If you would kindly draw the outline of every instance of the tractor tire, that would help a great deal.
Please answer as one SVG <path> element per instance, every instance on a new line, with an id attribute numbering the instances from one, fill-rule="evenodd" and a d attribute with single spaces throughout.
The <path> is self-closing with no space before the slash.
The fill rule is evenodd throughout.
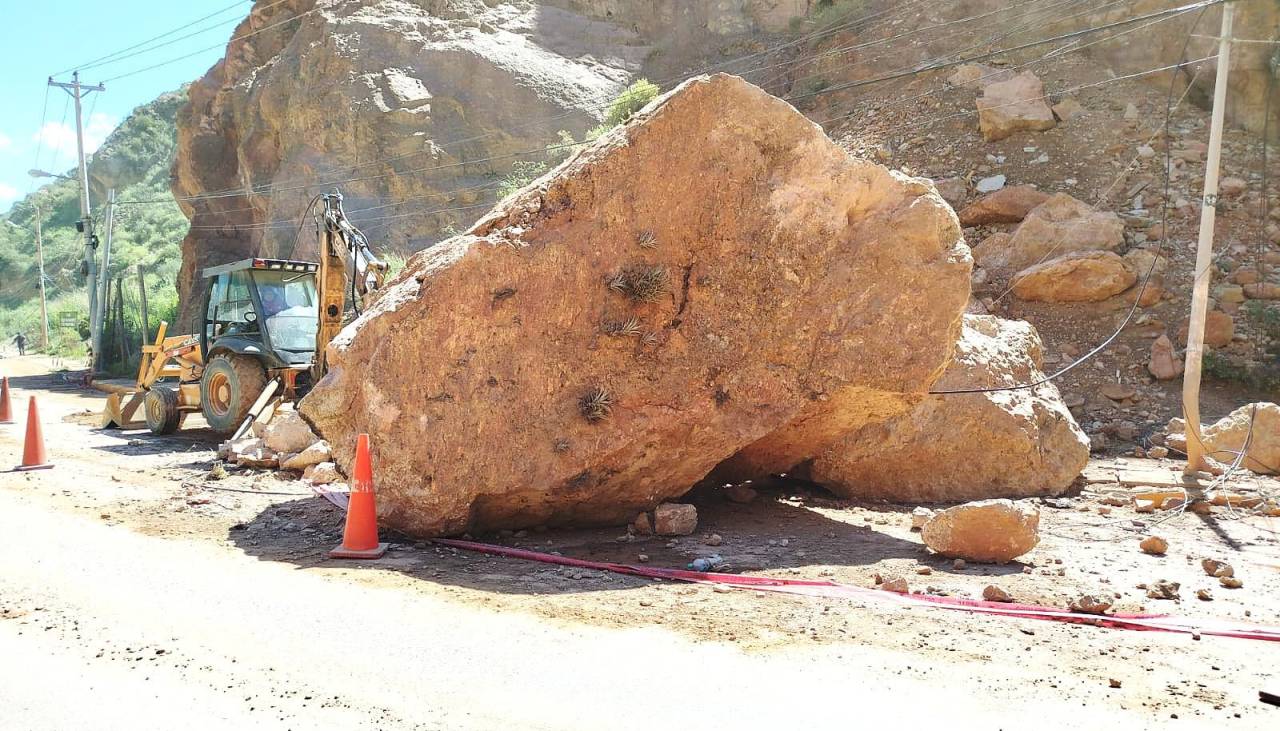
<path id="1" fill-rule="evenodd" d="M 143 404 L 146 425 L 153 434 L 160 435 L 168 435 L 176 431 L 180 425 L 182 418 L 182 414 L 179 410 L 179 399 L 177 390 L 162 386 L 155 386 L 146 393 Z"/>
<path id="2" fill-rule="evenodd" d="M 261 394 L 268 380 L 265 369 L 258 360 L 250 356 L 223 353 L 215 356 L 206 364 L 201 380 L 201 410 L 210 428 L 219 434 L 226 435 L 233 433 L 243 421 L 253 404 Z"/>

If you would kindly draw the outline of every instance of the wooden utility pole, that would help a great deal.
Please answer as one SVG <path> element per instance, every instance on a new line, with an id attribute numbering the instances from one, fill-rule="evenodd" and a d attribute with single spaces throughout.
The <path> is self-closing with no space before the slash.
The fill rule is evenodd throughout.
<path id="1" fill-rule="evenodd" d="M 142 341 L 144 344 L 149 342 L 150 332 L 148 306 L 145 277 L 144 268 L 142 264 L 137 264 L 137 274 L 140 297 L 140 302 L 142 333 Z"/>
<path id="2" fill-rule="evenodd" d="M 41 330 L 41 345 L 43 350 L 48 351 L 50 343 L 49 338 L 49 328 L 44 264 L 42 240 L 42 230 L 41 211 L 38 203 L 35 207 L 35 217 L 34 221 L 39 283 L 40 308 L 42 329 Z"/>
<path id="3" fill-rule="evenodd" d="M 116 302 L 115 306 L 116 314 L 116 321 L 115 332 L 121 362 L 127 363 L 129 359 L 129 353 L 125 329 L 124 305 L 123 300 L 125 279 L 122 274 L 116 281 Z"/>
<path id="4" fill-rule="evenodd" d="M 1183 471 L 1190 475 L 1208 468 L 1200 427 L 1199 399 L 1207 303 L 1211 274 L 1214 231 L 1218 198 L 1218 184 L 1231 44 L 1234 3 L 1228 1 L 1222 5 L 1223 11 L 1205 176 L 1197 252 L 1183 386 L 1183 404 L 1186 423 L 1187 463 Z"/>
<path id="5" fill-rule="evenodd" d="M 90 365 L 91 372 L 95 371 L 99 360 L 98 354 L 102 348 L 102 336 L 105 322 L 110 313 L 111 307 L 109 298 L 111 253 L 114 223 L 115 189 L 110 189 L 108 195 L 108 200 L 104 223 L 106 236 L 100 281 L 90 281 L 90 287 L 96 290 L 101 290 L 101 300 L 96 312 L 96 319 L 91 313 L 91 347 L 93 359 Z"/>

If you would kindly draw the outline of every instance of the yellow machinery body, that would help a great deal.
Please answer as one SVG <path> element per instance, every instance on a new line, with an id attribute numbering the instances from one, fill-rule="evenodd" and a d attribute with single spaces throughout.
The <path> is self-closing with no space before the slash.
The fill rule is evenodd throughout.
<path id="1" fill-rule="evenodd" d="M 123 388 L 109 394 L 102 418 L 102 428 L 145 428 L 145 422 L 134 418 L 147 393 L 161 378 L 173 378 L 177 379 L 178 407 L 183 414 L 200 411 L 200 378 L 204 364 L 198 337 L 191 335 L 166 337 L 168 322 L 161 322 L 154 343 L 142 346 L 142 355 L 136 383 L 133 389 Z"/>

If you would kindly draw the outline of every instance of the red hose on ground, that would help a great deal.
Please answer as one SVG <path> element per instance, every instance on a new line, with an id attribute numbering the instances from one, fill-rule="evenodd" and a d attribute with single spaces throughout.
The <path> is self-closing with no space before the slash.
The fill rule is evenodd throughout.
<path id="1" fill-rule="evenodd" d="M 1280 641 L 1280 628 L 1220 621 L 1146 614 L 1087 615 L 1050 607 L 918 594 L 901 594 L 825 581 L 799 580 L 693 571 L 582 560 L 528 550 L 454 539 L 435 539 L 436 544 L 464 550 L 511 558 L 653 578 L 722 585 L 734 588 L 843 599 L 862 598 L 986 614 L 1099 626 L 1120 629 L 1158 631 L 1231 637 L 1267 641 Z"/>

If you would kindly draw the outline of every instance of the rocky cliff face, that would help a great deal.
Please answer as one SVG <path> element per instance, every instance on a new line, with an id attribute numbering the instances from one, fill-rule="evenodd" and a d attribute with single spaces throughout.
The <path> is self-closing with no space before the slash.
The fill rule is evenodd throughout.
<path id="1" fill-rule="evenodd" d="M 578 138 L 599 122 L 609 101 L 654 57 L 676 68 L 716 47 L 718 37 L 781 28 L 806 10 L 811 0 L 749 0 L 637 3 L 614 0 L 556 0 L 551 2 L 459 0 L 261 0 L 235 32 L 225 57 L 191 88 L 191 102 L 181 113 L 173 189 L 193 225 L 185 242 L 180 288 L 185 295 L 202 267 L 256 254 L 313 257 L 315 236 L 297 230 L 313 195 L 339 186 L 347 198 L 347 211 L 385 249 L 415 252 L 474 220 L 495 201 L 496 180 L 516 163 L 541 157 L 522 153 L 558 140 L 561 129 Z"/>

